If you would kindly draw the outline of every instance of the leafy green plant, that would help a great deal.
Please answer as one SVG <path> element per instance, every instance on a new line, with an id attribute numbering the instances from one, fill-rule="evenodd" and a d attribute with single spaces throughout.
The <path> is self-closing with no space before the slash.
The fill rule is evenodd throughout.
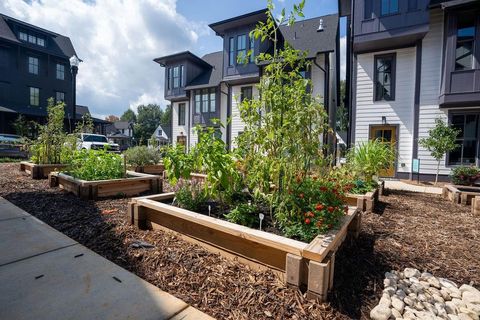
<path id="1" fill-rule="evenodd" d="M 89 150 L 84 149 L 73 151 L 70 163 L 66 172 L 76 178 L 89 181 L 104 180 L 124 178 L 124 169 L 123 160 L 121 156 L 117 154 L 107 152 L 106 150 Z"/>
<path id="2" fill-rule="evenodd" d="M 348 163 L 358 176 L 364 180 L 368 184 L 372 183 L 374 176 L 378 177 L 381 171 L 393 165 L 395 158 L 395 152 L 392 146 L 377 139 L 378 140 L 370 140 L 359 144 L 353 149 L 351 149 L 347 155 Z"/>
<path id="3" fill-rule="evenodd" d="M 51 97 L 48 101 L 48 110 L 47 123 L 44 125 L 39 127 L 39 135 L 37 139 L 33 141 L 29 148 L 32 155 L 31 158 L 32 162 L 39 164 L 51 164 L 62 163 L 61 155 L 66 136 L 64 132 L 64 112 L 65 104 L 62 102 L 55 104 Z"/>
<path id="4" fill-rule="evenodd" d="M 180 207 L 188 210 L 195 211 L 200 211 L 201 208 L 205 203 L 208 199 L 207 195 L 204 188 L 198 183 L 184 183 L 175 193 L 175 197 L 177 202 Z"/>
<path id="5" fill-rule="evenodd" d="M 176 185 L 180 178 L 186 179 L 190 179 L 190 174 L 195 171 L 195 162 L 191 153 L 186 153 L 184 147 L 180 145 L 174 146 L 169 146 L 164 149 L 164 156 L 163 161 L 168 180 L 172 185 Z"/>
<path id="6" fill-rule="evenodd" d="M 161 156 L 161 152 L 157 149 L 144 146 L 138 146 L 131 148 L 127 149 L 124 153 L 125 157 L 128 164 L 134 166 L 139 166 L 139 167 L 147 165 L 157 164 L 161 161 L 162 157 Z"/>
<path id="7" fill-rule="evenodd" d="M 459 147 L 456 143 L 456 138 L 460 131 L 454 128 L 450 127 L 441 119 L 437 118 L 435 121 L 435 127 L 429 130 L 429 135 L 427 138 L 423 138 L 419 140 L 419 144 L 423 147 L 430 151 L 432 157 L 437 160 L 437 167 L 436 172 L 435 185 L 437 184 L 441 161 L 445 155 L 445 154 L 454 150 Z"/>
<path id="8" fill-rule="evenodd" d="M 248 227 L 252 227 L 257 224 L 259 220 L 258 215 L 258 207 L 252 204 L 248 203 L 239 203 L 235 208 L 225 215 L 225 217 L 228 221 Z"/>
<path id="9" fill-rule="evenodd" d="M 480 169 L 476 167 L 472 166 L 458 166 L 460 167 L 455 167 L 452 171 L 451 176 L 452 182 L 457 185 L 466 185 L 470 186 L 474 184 L 479 178 L 480 180 Z"/>

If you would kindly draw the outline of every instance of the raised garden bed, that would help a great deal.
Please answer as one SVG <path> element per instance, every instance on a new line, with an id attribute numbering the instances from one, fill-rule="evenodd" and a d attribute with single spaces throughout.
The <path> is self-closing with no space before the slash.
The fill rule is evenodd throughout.
<path id="1" fill-rule="evenodd" d="M 357 206 L 358 209 L 363 212 L 371 212 L 374 210 L 375 206 L 379 199 L 379 197 L 383 195 L 384 191 L 384 187 L 385 181 L 381 181 L 378 186 L 374 191 L 368 192 L 364 194 L 355 194 L 349 193 L 346 195 L 347 199 L 347 204 L 350 206 Z"/>
<path id="2" fill-rule="evenodd" d="M 26 161 L 22 161 L 21 163 L 20 161 L 20 171 L 26 172 L 26 173 L 30 175 L 32 179 L 47 179 L 50 173 L 67 167 L 67 165 L 63 164 L 37 164 L 30 162 Z"/>
<path id="3" fill-rule="evenodd" d="M 132 170 L 136 172 L 141 173 L 157 175 L 163 175 L 165 168 L 163 164 L 155 164 L 155 165 L 135 166 L 131 167 Z"/>
<path id="4" fill-rule="evenodd" d="M 453 185 L 448 184 L 443 187 L 442 194 L 443 198 L 457 204 L 469 205 L 472 203 L 472 199 L 476 197 L 476 196 L 480 196 L 480 187 Z"/>
<path id="5" fill-rule="evenodd" d="M 306 286 L 310 297 L 326 300 L 328 290 L 332 288 L 335 258 L 335 253 L 350 231 L 356 237 L 360 231 L 361 219 L 361 214 L 356 208 L 350 208 L 348 212 L 342 219 L 339 229 L 330 231 L 327 235 L 319 235 L 309 243 L 298 241 L 263 231 L 242 226 L 226 221 L 173 206 L 163 202 L 170 202 L 175 196 L 174 192 L 162 194 L 135 198 L 129 204 L 129 216 L 131 223 L 141 229 L 168 229 L 194 239 L 199 242 L 205 244 L 206 249 L 217 248 L 220 253 L 224 252 L 227 257 L 232 255 L 241 257 L 255 264 L 260 264 L 284 273 L 287 284 L 300 287 Z"/>
<path id="6" fill-rule="evenodd" d="M 52 172 L 49 176 L 49 181 L 50 187 L 54 187 L 58 186 L 63 189 L 74 194 L 83 199 L 92 199 L 103 198 L 122 195 L 123 196 L 133 196 L 138 195 L 144 192 L 157 193 L 162 192 L 162 178 L 158 176 L 139 173 L 131 171 L 127 171 L 127 178 L 106 180 L 89 181 L 78 179 L 63 173 Z"/>

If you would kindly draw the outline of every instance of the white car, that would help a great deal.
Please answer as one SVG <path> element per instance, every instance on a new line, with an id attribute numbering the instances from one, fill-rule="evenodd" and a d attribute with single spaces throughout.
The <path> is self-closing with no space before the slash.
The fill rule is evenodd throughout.
<path id="1" fill-rule="evenodd" d="M 106 147 L 108 151 L 114 152 L 116 153 L 120 153 L 120 149 L 118 144 L 113 143 L 109 143 L 106 136 L 97 134 L 82 133 L 78 135 L 77 143 L 77 147 L 80 151 L 81 149 L 94 150 L 98 150 L 103 149 Z"/>

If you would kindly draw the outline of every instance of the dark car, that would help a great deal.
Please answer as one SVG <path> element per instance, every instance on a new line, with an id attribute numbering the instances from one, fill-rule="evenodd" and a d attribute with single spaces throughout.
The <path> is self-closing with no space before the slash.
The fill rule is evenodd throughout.
<path id="1" fill-rule="evenodd" d="M 21 136 L 10 134 L 0 134 L 0 157 L 19 158 L 25 158 L 28 156 L 28 152 L 26 151 L 23 138 Z"/>

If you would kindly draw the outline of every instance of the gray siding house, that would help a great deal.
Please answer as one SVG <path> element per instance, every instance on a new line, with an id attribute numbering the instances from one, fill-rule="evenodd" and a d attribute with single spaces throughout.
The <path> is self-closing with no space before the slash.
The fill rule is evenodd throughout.
<path id="1" fill-rule="evenodd" d="M 59 34 L 40 28 L 5 15 L 0 14 L 0 133 L 14 133 L 12 124 L 19 115 L 24 115 L 27 119 L 42 123 L 47 113 L 47 99 L 51 97 L 65 102 L 67 106 L 66 113 L 66 127 L 69 128 L 69 120 L 73 118 L 73 110 L 75 90 L 70 65 L 69 58 L 77 55 L 69 38 Z"/>
<path id="2" fill-rule="evenodd" d="M 218 51 L 199 57 L 189 51 L 165 55 L 153 60 L 165 68 L 165 98 L 172 103 L 172 130 L 170 138 L 173 145 L 184 144 L 187 149 L 196 144 L 197 136 L 193 130 L 196 125 L 213 126 L 212 119 L 219 119 L 224 126 L 217 130 L 230 149 L 235 147 L 235 139 L 243 131 L 244 125 L 241 119 L 238 104 L 243 99 L 258 95 L 257 87 L 262 71 L 262 66 L 256 64 L 254 57 L 247 63 L 237 63 L 237 56 L 253 49 L 254 55 L 271 50 L 272 44 L 267 41 L 262 42 L 258 39 L 249 39 L 249 33 L 259 21 L 265 21 L 267 8 L 211 24 L 210 28 L 223 39 L 223 47 Z M 339 41 L 338 34 L 338 15 L 335 14 L 299 21 L 290 27 L 282 27 L 280 36 L 283 43 L 287 40 L 294 48 L 308 52 L 308 58 L 313 62 L 311 68 L 305 71 L 305 76 L 313 80 L 313 94 L 320 96 L 333 117 L 339 100 L 337 96 L 338 79 L 338 60 L 337 49 Z"/>
<path id="3" fill-rule="evenodd" d="M 425 149 L 418 145 L 419 139 L 427 136 L 437 118 L 441 118 L 461 131 L 457 142 L 461 147 L 447 155 L 442 163 L 440 172 L 445 180 L 452 168 L 459 165 L 479 165 L 480 117 L 480 1 L 466 0 L 443 1 L 435 0 L 386 0 L 382 1 L 368 0 L 339 0 L 339 14 L 347 18 L 347 103 L 350 113 L 350 125 L 349 144 L 355 144 L 372 138 L 382 138 L 396 145 L 397 153 L 396 165 L 384 175 L 399 178 L 412 178 L 413 159 L 420 159 L 421 179 L 432 179 L 436 171 L 436 162 Z"/>

